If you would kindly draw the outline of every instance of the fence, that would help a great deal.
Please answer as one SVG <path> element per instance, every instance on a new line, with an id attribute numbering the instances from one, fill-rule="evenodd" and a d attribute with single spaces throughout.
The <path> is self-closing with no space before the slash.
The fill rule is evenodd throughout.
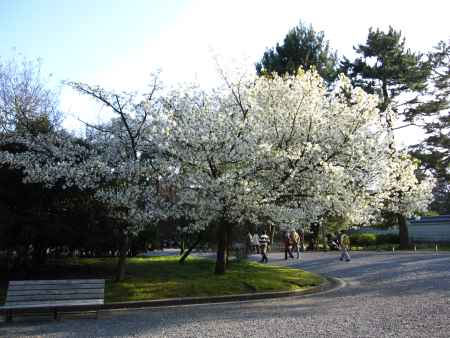
<path id="1" fill-rule="evenodd" d="M 409 238 L 411 242 L 450 243 L 450 215 L 443 215 L 439 216 L 434 216 L 422 217 L 419 219 L 411 219 L 407 220 Z M 362 227 L 354 232 L 385 234 L 398 234 L 398 228 L 396 227 L 387 228 L 387 229 L 371 227 Z"/>

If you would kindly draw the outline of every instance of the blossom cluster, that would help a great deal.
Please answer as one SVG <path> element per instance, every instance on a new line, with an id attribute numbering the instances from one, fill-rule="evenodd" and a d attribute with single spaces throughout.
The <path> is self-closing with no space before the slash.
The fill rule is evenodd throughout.
<path id="1" fill-rule="evenodd" d="M 213 222 L 224 219 L 237 225 L 249 222 L 256 224 L 267 222 L 288 226 L 300 223 L 309 223 L 326 216 L 343 216 L 356 223 L 368 222 L 385 209 L 408 216 L 426 209 L 431 199 L 432 179 L 427 177 L 419 181 L 414 173 L 418 165 L 403 153 L 392 153 L 390 132 L 379 117 L 377 98 L 351 86 L 350 81 L 342 75 L 330 93 L 317 72 L 299 72 L 294 76 L 251 77 L 225 81 L 224 86 L 207 92 L 195 86 L 181 88 L 156 95 L 160 86 L 155 82 L 149 93 L 138 99 L 137 94 L 120 94 L 78 83 L 70 84 L 77 90 L 92 97 L 112 110 L 117 116 L 108 123 L 89 127 L 85 139 L 76 139 L 62 131 L 37 135 L 11 135 L 1 138 L 1 142 L 22 144 L 25 150 L 18 152 L 0 151 L 0 164 L 23 169 L 25 182 L 39 182 L 49 186 L 58 185 L 93 191 L 95 197 L 109 206 L 113 215 L 126 221 L 131 232 L 150 220 L 172 217 L 190 220 L 189 231 L 203 229 Z"/>

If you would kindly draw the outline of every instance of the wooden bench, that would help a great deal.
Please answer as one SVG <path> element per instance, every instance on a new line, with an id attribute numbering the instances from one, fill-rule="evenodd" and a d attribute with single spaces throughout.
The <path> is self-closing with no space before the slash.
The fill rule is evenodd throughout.
<path id="1" fill-rule="evenodd" d="M 45 311 L 53 311 L 55 319 L 58 319 L 58 312 L 64 310 L 80 311 L 87 310 L 96 310 L 96 318 L 98 318 L 98 310 L 104 302 L 104 295 L 105 279 L 73 279 L 71 280 L 39 280 L 17 281 L 10 281 L 7 292 L 7 297 L 4 306 L 0 306 L 0 311 L 6 314 L 6 321 L 11 322 L 14 312 Z"/>

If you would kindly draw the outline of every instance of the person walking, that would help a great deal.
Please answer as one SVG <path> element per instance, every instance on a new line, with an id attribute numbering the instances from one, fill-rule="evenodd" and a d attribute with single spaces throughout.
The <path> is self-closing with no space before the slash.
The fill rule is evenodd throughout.
<path id="1" fill-rule="evenodd" d="M 284 244 L 285 260 L 288 260 L 288 254 L 290 258 L 294 258 L 293 254 L 292 256 L 291 246 L 291 242 L 290 235 L 289 231 L 286 231 L 284 235 L 284 240 L 283 238 Z"/>
<path id="2" fill-rule="evenodd" d="M 269 239 L 269 236 L 264 232 L 260 237 L 259 248 L 260 246 L 261 259 L 260 263 L 268 263 L 267 250 L 270 240 Z"/>
<path id="3" fill-rule="evenodd" d="M 254 253 L 259 254 L 260 250 L 260 238 L 257 232 L 253 236 L 252 240 L 252 244 L 254 252 Z"/>
<path id="4" fill-rule="evenodd" d="M 348 251 L 350 248 L 350 241 L 349 236 L 344 232 L 346 231 L 341 231 L 341 234 L 339 239 L 339 243 L 341 254 L 340 259 L 341 261 L 345 259 L 348 263 L 351 259 Z"/>
<path id="5" fill-rule="evenodd" d="M 300 259 L 300 237 L 296 230 L 294 229 L 293 229 L 290 234 L 290 236 L 292 244 L 292 252 L 293 250 L 296 254 L 296 258 L 299 259 Z"/>
<path id="6" fill-rule="evenodd" d="M 299 234 L 300 246 L 300 250 L 303 254 L 305 250 L 305 246 L 304 239 L 305 241 L 304 234 L 304 230 L 305 229 L 301 228 L 298 233 Z"/>
<path id="7" fill-rule="evenodd" d="M 247 235 L 246 246 L 246 251 L 247 255 L 249 255 L 253 253 L 253 248 L 252 243 L 253 237 L 251 233 L 249 231 Z"/>

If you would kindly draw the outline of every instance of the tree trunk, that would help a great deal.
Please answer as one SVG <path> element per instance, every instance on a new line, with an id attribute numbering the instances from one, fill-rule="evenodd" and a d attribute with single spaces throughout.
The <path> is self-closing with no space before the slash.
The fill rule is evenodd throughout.
<path id="1" fill-rule="evenodd" d="M 310 243 L 312 247 L 312 251 L 318 251 L 319 247 L 319 227 L 320 227 L 318 223 L 314 223 L 311 225 L 312 235 L 311 241 Z"/>
<path id="2" fill-rule="evenodd" d="M 190 246 L 187 250 L 183 250 L 183 251 L 184 252 L 179 254 L 182 255 L 179 260 L 179 263 L 182 264 L 184 263 L 186 259 L 190 254 L 195 247 L 200 243 L 200 235 L 196 240 L 193 245 Z M 183 244 L 184 242 L 184 241 L 182 242 Z M 184 248 L 184 243 L 183 245 Z"/>
<path id="3" fill-rule="evenodd" d="M 226 245 L 225 260 L 227 268 L 229 265 L 229 261 L 230 255 L 232 251 L 232 228 L 231 224 L 227 223 L 226 224 Z"/>
<path id="4" fill-rule="evenodd" d="M 227 232 L 226 225 L 222 220 L 218 226 L 217 239 L 218 246 L 217 247 L 217 253 L 215 269 L 215 274 L 224 274 L 226 270 L 226 266 L 227 256 L 226 258 L 227 250 Z"/>
<path id="5" fill-rule="evenodd" d="M 403 250 L 407 250 L 409 247 L 409 238 L 408 229 L 405 216 L 401 215 L 402 214 L 397 214 L 397 220 L 399 228 L 399 235 L 400 249 Z"/>
<path id="6" fill-rule="evenodd" d="M 323 247 L 324 251 L 328 251 L 329 249 L 326 234 L 326 225 L 324 222 L 321 226 L 321 235 Z"/>
<path id="7" fill-rule="evenodd" d="M 383 78 L 382 83 L 382 91 L 383 99 L 381 103 L 381 110 L 382 112 L 386 112 L 390 100 L 388 91 L 387 86 L 387 82 Z M 390 119 L 386 119 L 389 128 L 392 129 L 392 120 Z"/>
<path id="8" fill-rule="evenodd" d="M 32 257 L 33 267 L 35 267 L 40 266 L 45 264 L 47 260 L 47 253 L 46 250 L 48 249 L 42 246 L 38 243 L 34 243 L 36 244 L 33 244 L 33 250 Z"/>
<path id="9" fill-rule="evenodd" d="M 182 256 L 185 252 L 186 248 L 185 247 L 185 240 L 183 239 L 181 239 L 179 244 L 180 248 L 180 252 L 179 255 Z M 189 251 L 188 255 L 190 253 Z M 180 261 L 181 263 L 181 258 Z"/>
<path id="10" fill-rule="evenodd" d="M 268 251 L 270 252 L 272 248 L 274 242 L 275 232 L 275 226 L 273 225 L 269 225 L 269 234 L 270 242 L 268 246 Z"/>
<path id="11" fill-rule="evenodd" d="M 117 282 L 121 281 L 125 278 L 126 262 L 128 247 L 129 243 L 129 239 L 127 234 L 123 233 L 122 245 L 119 252 L 119 256 L 116 275 L 116 280 Z"/>

